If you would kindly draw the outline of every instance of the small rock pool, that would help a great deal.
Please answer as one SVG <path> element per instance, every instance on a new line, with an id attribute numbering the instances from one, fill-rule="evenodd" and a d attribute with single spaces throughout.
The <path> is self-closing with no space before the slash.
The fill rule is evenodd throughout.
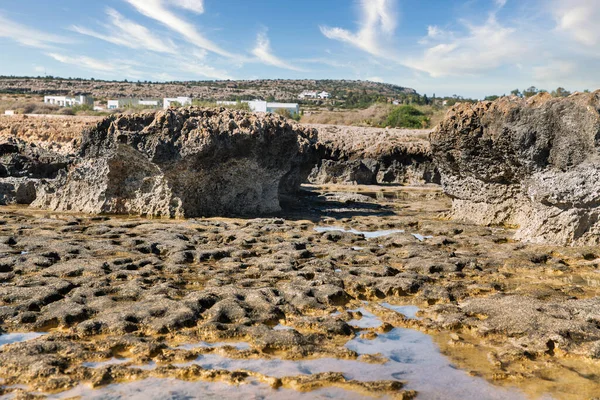
<path id="1" fill-rule="evenodd" d="M 345 360 L 328 358 L 294 361 L 276 358 L 266 359 L 235 359 L 212 353 L 204 354 L 189 362 L 173 365 L 177 367 L 197 365 L 207 369 L 243 370 L 256 372 L 275 377 L 306 375 L 327 372 L 340 372 L 348 379 L 363 381 L 394 380 L 406 382 L 405 390 L 417 390 L 419 399 L 438 400 L 508 400 L 527 399 L 519 390 L 496 387 L 481 378 L 471 376 L 464 371 L 455 368 L 447 358 L 441 354 L 430 336 L 413 329 L 395 328 L 386 333 L 380 333 L 373 339 L 358 335 L 345 346 L 361 355 L 379 355 L 388 360 L 383 363 L 369 363 L 359 360 Z M 109 385 L 95 390 L 83 384 L 68 391 L 47 397 L 51 399 L 65 399 L 77 396 L 88 399 L 205 399 L 216 398 L 239 399 L 255 398 L 276 399 L 363 399 L 363 395 L 335 387 L 327 387 L 307 393 L 298 392 L 288 389 L 273 389 L 267 385 L 251 379 L 236 387 L 217 382 L 190 382 L 173 379 L 150 378 L 138 382 Z M 363 316 L 348 323 L 361 331 L 379 327 L 384 322 L 363 307 L 347 311 L 358 312 Z M 399 312 L 409 318 L 416 319 L 417 306 L 400 306 L 383 303 L 383 307 Z M 231 343 L 201 343 L 178 346 L 184 349 L 231 346 Z M 129 361 L 116 359 L 88 365 L 97 368 L 113 363 L 120 364 Z M 232 346 L 240 350 L 248 349 L 251 345 L 241 342 Z M 144 366 L 131 365 L 131 368 L 153 369 L 157 366 L 152 363 Z M 282 325 L 274 329 L 292 329 Z"/>

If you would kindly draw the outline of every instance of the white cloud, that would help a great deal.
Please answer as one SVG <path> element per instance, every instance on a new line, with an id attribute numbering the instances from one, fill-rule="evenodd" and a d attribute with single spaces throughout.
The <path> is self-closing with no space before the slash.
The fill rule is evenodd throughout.
<path id="1" fill-rule="evenodd" d="M 506 5 L 508 0 L 494 0 L 495 3 L 498 8 L 502 8 Z"/>
<path id="2" fill-rule="evenodd" d="M 179 67 L 179 71 L 190 73 L 194 75 L 201 76 L 207 78 L 215 79 L 220 80 L 230 80 L 234 79 L 225 71 L 220 70 L 215 68 L 201 63 L 187 62 L 183 62 Z"/>
<path id="3" fill-rule="evenodd" d="M 386 53 L 381 44 L 382 37 L 390 37 L 393 35 L 397 25 L 397 14 L 395 10 L 395 0 L 360 0 L 361 20 L 359 30 L 355 33 L 342 28 L 321 26 L 320 30 L 327 38 L 344 42 L 356 47 L 373 55 L 385 57 Z"/>
<path id="4" fill-rule="evenodd" d="M 568 78 L 572 76 L 576 69 L 576 65 L 572 62 L 568 61 L 564 61 L 558 60 L 549 63 L 543 66 L 533 67 L 533 75 L 536 80 L 544 82 L 550 82 L 552 83 L 559 82 Z"/>
<path id="5" fill-rule="evenodd" d="M 170 4 L 189 10 L 199 12 L 203 10 L 201 1 L 183 0 L 125 0 L 130 4 L 139 12 L 147 17 L 155 20 L 161 23 L 170 29 L 178 33 L 186 39 L 190 44 L 225 57 L 233 58 L 235 55 L 223 49 L 202 35 L 192 24 L 173 13 L 167 5 Z"/>
<path id="6" fill-rule="evenodd" d="M 121 46 L 137 49 L 145 49 L 157 52 L 168 53 L 172 54 L 176 52 L 176 46 L 169 40 L 163 40 L 159 37 L 153 34 L 149 29 L 126 18 L 114 9 L 108 8 L 107 12 L 110 24 L 105 27 L 110 34 L 104 34 L 76 25 L 71 27 L 71 29 L 81 34 L 93 37 Z"/>
<path id="7" fill-rule="evenodd" d="M 410 58 L 402 63 L 406 66 L 429 73 L 432 77 L 438 77 L 452 75 L 464 75 L 488 72 L 504 65 L 517 63 L 526 52 L 528 47 L 526 42 L 517 30 L 503 26 L 497 22 L 496 18 L 492 15 L 483 25 L 477 26 L 467 25 L 468 33 L 460 37 L 452 35 L 450 40 L 446 40 L 426 48 L 422 56 Z"/>
<path id="8" fill-rule="evenodd" d="M 9 38 L 25 46 L 48 49 L 54 46 L 51 45 L 60 44 L 64 44 L 71 43 L 70 39 L 37 30 L 10 20 L 0 15 L 0 37 L 4 37 Z"/>
<path id="9" fill-rule="evenodd" d="M 130 63 L 107 61 L 100 60 L 85 56 L 69 56 L 58 53 L 46 53 L 46 55 L 61 63 L 71 65 L 80 68 L 86 69 L 105 74 L 112 74 L 117 73 L 121 76 L 124 76 L 136 79 L 140 79 L 142 75 L 139 71 L 133 69 Z"/>
<path id="10" fill-rule="evenodd" d="M 551 8 L 557 23 L 557 29 L 568 34 L 579 43 L 588 46 L 594 46 L 600 43 L 600 24 L 597 23 L 600 19 L 600 8 L 597 0 L 561 0 L 559 1 L 554 1 Z"/>
<path id="11" fill-rule="evenodd" d="M 252 54 L 259 60 L 264 63 L 270 65 L 280 68 L 296 71 L 302 71 L 301 69 L 296 67 L 281 59 L 274 55 L 271 48 L 269 39 L 267 36 L 266 32 L 262 32 L 257 35 L 257 40 L 256 47 L 252 50 Z"/>
<path id="12" fill-rule="evenodd" d="M 91 69 L 97 71 L 108 72 L 112 72 L 117 70 L 115 64 L 110 63 L 95 59 L 85 56 L 77 56 L 73 57 L 60 54 L 56 53 L 47 53 L 47 55 L 59 62 L 67 64 L 74 65 L 84 68 Z"/>
<path id="13" fill-rule="evenodd" d="M 169 0 L 170 3 L 175 6 L 183 9 L 191 11 L 196 13 L 201 14 L 204 12 L 204 7 L 203 0 Z"/>

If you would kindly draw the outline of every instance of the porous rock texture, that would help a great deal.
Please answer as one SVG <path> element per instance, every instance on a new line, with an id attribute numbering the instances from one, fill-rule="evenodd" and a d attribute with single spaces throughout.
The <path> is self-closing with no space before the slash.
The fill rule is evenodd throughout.
<path id="1" fill-rule="evenodd" d="M 35 199 L 36 189 L 45 179 L 54 179 L 60 171 L 66 169 L 70 161 L 69 157 L 65 156 L 13 137 L 5 137 L 0 140 L 0 205 L 19 204 L 29 204 Z"/>
<path id="2" fill-rule="evenodd" d="M 574 94 L 567 98 L 553 98 L 546 93 L 529 98 L 505 97 L 493 102 L 483 102 L 475 104 L 459 104 L 449 111 L 445 119 L 431 134 L 432 151 L 441 174 L 444 191 L 453 199 L 452 218 L 485 225 L 500 224 L 518 226 L 515 238 L 525 241 L 566 245 L 596 245 L 600 243 L 600 161 L 598 154 L 600 147 L 600 92 Z"/>
<path id="3" fill-rule="evenodd" d="M 84 133 L 79 157 L 68 172 L 39 190 L 33 206 L 46 209 L 90 213 L 128 214 L 167 217 L 187 217 L 266 214 L 280 210 L 279 196 L 281 192 L 293 191 L 302 179 L 292 176 L 300 171 L 295 158 L 312 138 L 313 132 L 291 124 L 283 118 L 275 115 L 258 116 L 238 110 L 190 108 L 108 118 Z"/>
<path id="4" fill-rule="evenodd" d="M 326 125 L 311 125 L 319 131 L 319 140 L 315 148 L 318 155 L 316 164 L 309 177 L 310 183 L 321 185 L 326 184 L 383 184 L 387 183 L 408 184 L 439 183 L 439 177 L 431 156 L 429 142 L 427 138 L 428 132 L 416 130 L 367 128 L 358 127 Z"/>

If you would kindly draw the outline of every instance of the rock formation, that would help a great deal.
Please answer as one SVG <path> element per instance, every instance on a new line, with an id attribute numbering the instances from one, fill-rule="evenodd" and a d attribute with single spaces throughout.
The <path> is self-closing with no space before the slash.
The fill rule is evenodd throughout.
<path id="1" fill-rule="evenodd" d="M 60 171 L 66 169 L 70 161 L 67 157 L 39 147 L 34 144 L 12 137 L 0 139 L 0 205 L 15 204 L 29 204 L 35 199 L 37 187 L 46 179 L 55 179 Z"/>
<path id="2" fill-rule="evenodd" d="M 513 97 L 475 104 L 460 104 L 454 107 L 431 135 L 433 154 L 441 174 L 444 191 L 453 198 L 453 217 L 460 220 L 483 224 L 502 224 L 518 226 L 516 238 L 532 242 L 579 245 L 596 245 L 600 243 L 600 113 L 600 92 L 575 94 L 567 98 L 554 99 L 548 94 L 537 95 L 527 100 Z"/>
<path id="3" fill-rule="evenodd" d="M 431 157 L 429 142 L 423 131 L 415 130 L 386 129 L 351 127 L 343 127 L 328 125 L 315 125 L 319 132 L 319 139 L 316 149 L 318 162 L 309 176 L 309 181 L 314 184 L 379 184 L 386 183 L 409 184 L 419 184 L 437 182 L 439 178 Z"/>
<path id="4" fill-rule="evenodd" d="M 275 115 L 258 116 L 245 112 L 220 109 L 209 110 L 191 107 L 183 109 L 108 118 L 84 134 L 78 159 L 68 171 L 40 189 L 33 206 L 46 209 L 90 213 L 130 214 L 151 216 L 186 217 L 265 214 L 280 211 L 279 192 L 291 192 L 302 180 L 294 175 L 300 173 L 296 158 L 313 138 L 313 132 L 291 124 L 283 118 Z"/>

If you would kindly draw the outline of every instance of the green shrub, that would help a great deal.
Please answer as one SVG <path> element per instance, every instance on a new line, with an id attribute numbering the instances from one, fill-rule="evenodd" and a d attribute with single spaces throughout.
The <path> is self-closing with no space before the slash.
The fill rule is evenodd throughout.
<path id="1" fill-rule="evenodd" d="M 276 109 L 274 113 L 282 116 L 288 119 L 292 119 L 298 121 L 302 118 L 301 117 L 300 115 L 295 113 L 293 114 L 287 109 Z"/>
<path id="2" fill-rule="evenodd" d="M 385 122 L 385 126 L 400 128 L 406 128 L 417 129 L 428 128 L 430 120 L 423 112 L 412 106 L 408 105 L 402 105 L 393 109 L 388 115 Z"/>

